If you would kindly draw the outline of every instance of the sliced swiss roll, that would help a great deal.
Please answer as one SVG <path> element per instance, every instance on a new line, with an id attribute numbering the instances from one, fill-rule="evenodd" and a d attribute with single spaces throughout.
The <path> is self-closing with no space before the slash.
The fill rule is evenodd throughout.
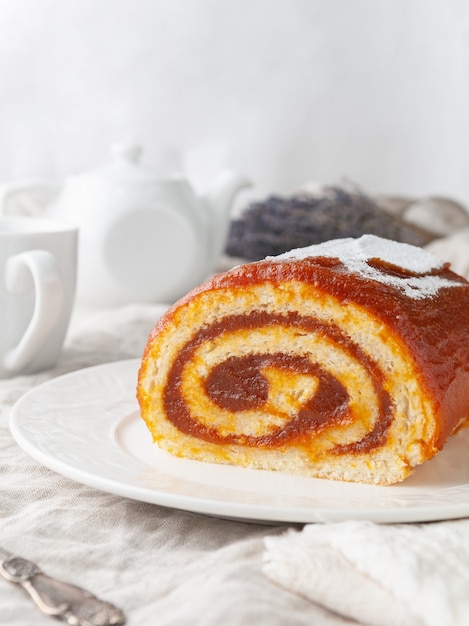
<path id="1" fill-rule="evenodd" d="M 176 455 L 202 461 L 303 474 L 314 477 L 388 485 L 402 480 L 418 465 L 434 456 L 450 435 L 469 420 L 469 283 L 436 257 L 420 248 L 367 235 L 357 239 L 338 239 L 238 267 L 212 278 L 173 305 L 156 325 L 147 342 L 139 373 L 137 393 L 141 414 L 159 447 Z"/>

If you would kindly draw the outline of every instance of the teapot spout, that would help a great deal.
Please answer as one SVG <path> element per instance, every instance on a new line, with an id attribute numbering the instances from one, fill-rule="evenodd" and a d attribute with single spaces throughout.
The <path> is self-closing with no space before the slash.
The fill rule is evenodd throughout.
<path id="1" fill-rule="evenodd" d="M 246 177 L 232 170 L 224 170 L 216 179 L 206 196 L 210 212 L 212 236 L 212 253 L 211 257 L 212 265 L 216 263 L 225 248 L 230 222 L 230 211 L 236 194 L 242 189 L 252 186 L 252 182 Z"/>

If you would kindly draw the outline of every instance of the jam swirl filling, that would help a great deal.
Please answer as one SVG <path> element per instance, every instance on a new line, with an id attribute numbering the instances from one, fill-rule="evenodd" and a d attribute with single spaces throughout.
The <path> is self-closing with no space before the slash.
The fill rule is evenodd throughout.
<path id="1" fill-rule="evenodd" d="M 314 332 L 326 337 L 352 358 L 360 363 L 370 378 L 377 400 L 377 417 L 369 432 L 356 441 L 335 445 L 330 452 L 337 454 L 366 452 L 384 445 L 393 417 L 393 405 L 388 392 L 384 389 L 383 374 L 374 360 L 340 330 L 338 326 L 292 312 L 284 314 L 261 311 L 254 311 L 248 314 L 228 316 L 217 322 L 202 328 L 183 346 L 170 369 L 164 393 L 164 406 L 168 419 L 182 432 L 209 442 L 220 444 L 237 444 L 254 447 L 269 448 L 279 448 L 293 444 L 307 446 L 311 439 L 328 428 L 348 424 L 358 417 L 352 415 L 349 404 L 349 394 L 343 383 L 339 380 L 320 363 L 314 362 L 314 355 L 298 354 L 286 354 L 281 352 L 255 353 L 238 356 L 230 356 L 213 367 L 204 380 L 204 392 L 215 407 L 233 412 L 268 409 L 269 393 L 269 381 L 264 373 L 267 368 L 274 368 L 282 373 L 312 376 L 317 380 L 316 390 L 287 421 L 266 434 L 255 435 L 251 434 L 224 432 L 199 420 L 188 406 L 183 393 L 182 382 L 184 369 L 191 361 L 197 349 L 206 342 L 227 333 L 241 329 L 247 330 L 279 325 L 297 329 L 302 332 Z"/>

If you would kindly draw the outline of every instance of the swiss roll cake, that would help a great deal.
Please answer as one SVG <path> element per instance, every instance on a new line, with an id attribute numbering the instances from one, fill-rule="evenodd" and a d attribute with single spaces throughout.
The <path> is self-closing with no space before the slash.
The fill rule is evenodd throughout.
<path id="1" fill-rule="evenodd" d="M 204 462 L 232 464 L 243 467 L 302 474 L 311 477 L 385 485 L 402 481 L 419 465 L 441 451 L 449 436 L 469 421 L 469 283 L 424 249 L 366 234 L 359 238 L 336 239 L 240 266 L 211 278 L 178 301 L 159 319 L 147 341 L 138 376 L 137 393 L 141 414 L 156 444 L 171 454 Z"/>

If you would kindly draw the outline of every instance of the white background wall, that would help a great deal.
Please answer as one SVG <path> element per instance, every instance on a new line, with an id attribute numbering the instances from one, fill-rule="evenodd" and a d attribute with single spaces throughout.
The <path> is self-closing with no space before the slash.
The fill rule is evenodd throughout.
<path id="1" fill-rule="evenodd" d="M 465 0 L 0 0 L 0 182 L 32 177 L 55 179 L 105 163 L 109 144 L 128 135 L 139 138 L 145 146 L 145 162 L 157 166 L 172 150 L 222 146 L 227 153 L 224 159 L 255 180 L 255 194 L 287 192 L 309 179 L 332 184 L 346 177 L 372 192 L 424 195 L 432 193 L 446 194 L 469 204 L 469 3 Z"/>

